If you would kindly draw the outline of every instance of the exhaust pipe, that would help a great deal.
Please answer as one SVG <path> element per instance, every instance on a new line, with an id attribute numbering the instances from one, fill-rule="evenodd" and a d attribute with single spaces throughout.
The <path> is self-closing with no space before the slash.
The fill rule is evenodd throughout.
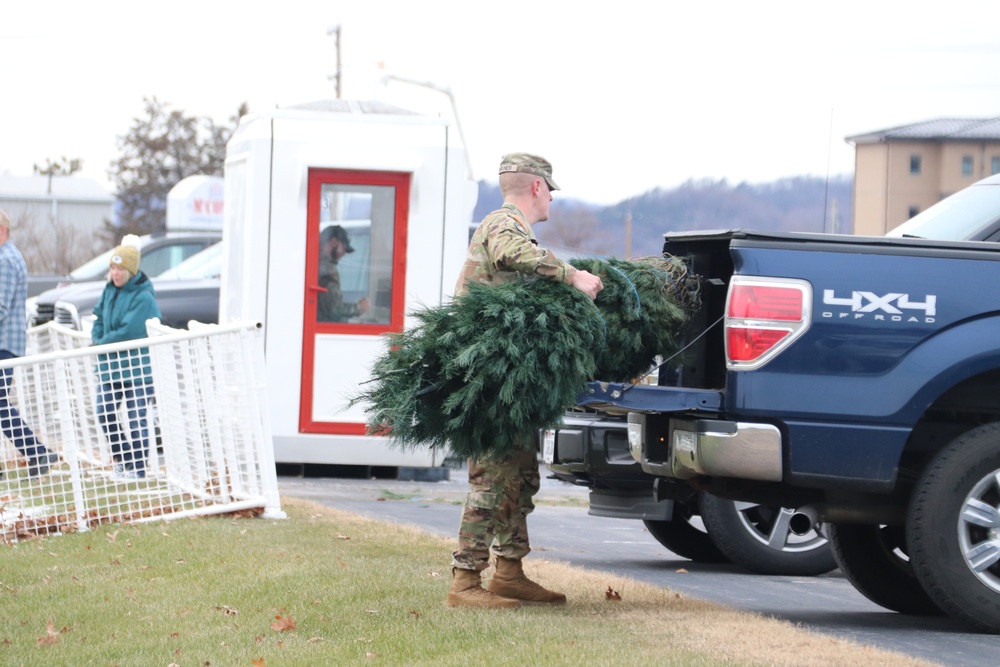
<path id="1" fill-rule="evenodd" d="M 816 510 L 810 506 L 805 506 L 795 510 L 789 521 L 789 530 L 800 537 L 815 529 L 818 518 Z"/>

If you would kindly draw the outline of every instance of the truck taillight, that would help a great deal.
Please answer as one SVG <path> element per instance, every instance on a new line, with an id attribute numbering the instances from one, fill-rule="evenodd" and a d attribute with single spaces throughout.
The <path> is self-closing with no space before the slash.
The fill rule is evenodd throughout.
<path id="1" fill-rule="evenodd" d="M 808 329 L 810 322 L 812 295 L 811 285 L 805 281 L 789 279 L 734 276 L 730 285 L 725 318 L 727 364 L 729 368 L 747 370 L 758 368 L 774 357 Z"/>
<path id="2" fill-rule="evenodd" d="M 727 315 L 731 318 L 790 321 L 801 321 L 803 306 L 801 289 L 770 285 L 735 284 L 731 287 Z"/>

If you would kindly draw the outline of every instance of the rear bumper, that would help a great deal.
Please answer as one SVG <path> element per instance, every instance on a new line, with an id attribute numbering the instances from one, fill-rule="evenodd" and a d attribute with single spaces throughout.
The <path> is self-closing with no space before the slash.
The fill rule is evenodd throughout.
<path id="1" fill-rule="evenodd" d="M 689 479 L 700 475 L 780 482 L 783 476 L 781 432 L 776 426 L 769 424 L 700 419 L 674 419 L 661 415 L 629 413 L 629 439 L 634 455 L 638 453 L 642 470 L 659 477 Z"/>

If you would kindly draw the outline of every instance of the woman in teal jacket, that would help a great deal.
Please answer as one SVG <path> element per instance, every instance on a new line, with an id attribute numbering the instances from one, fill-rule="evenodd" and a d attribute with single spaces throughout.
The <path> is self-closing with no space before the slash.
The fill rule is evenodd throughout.
<path id="1" fill-rule="evenodd" d="M 132 350 L 99 354 L 98 361 L 99 389 L 96 414 L 110 443 L 116 476 L 128 479 L 144 478 L 148 453 L 147 404 L 154 394 L 148 348 Z M 161 317 L 151 280 L 139 270 L 140 254 L 138 248 L 130 245 L 120 245 L 113 251 L 110 261 L 109 281 L 93 311 L 96 318 L 92 330 L 92 340 L 95 346 L 139 339 L 147 337 L 145 320 Z M 124 399 L 128 417 L 128 432 L 123 431 L 118 408 Z"/>

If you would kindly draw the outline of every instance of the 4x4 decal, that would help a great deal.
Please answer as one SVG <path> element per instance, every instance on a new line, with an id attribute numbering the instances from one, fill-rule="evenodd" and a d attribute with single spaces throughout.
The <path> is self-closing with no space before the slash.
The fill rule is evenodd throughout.
<path id="1" fill-rule="evenodd" d="M 866 291 L 853 291 L 850 297 L 837 297 L 833 289 L 825 289 L 823 293 L 823 305 L 849 307 L 851 311 L 824 311 L 820 314 L 825 318 L 843 318 L 862 319 L 870 314 L 874 320 L 901 322 L 901 321 L 934 323 L 936 314 L 936 295 L 926 295 L 922 301 L 911 300 L 910 295 L 905 293 L 891 293 L 880 295 Z M 922 311 L 925 317 L 921 318 L 903 311 Z"/>

